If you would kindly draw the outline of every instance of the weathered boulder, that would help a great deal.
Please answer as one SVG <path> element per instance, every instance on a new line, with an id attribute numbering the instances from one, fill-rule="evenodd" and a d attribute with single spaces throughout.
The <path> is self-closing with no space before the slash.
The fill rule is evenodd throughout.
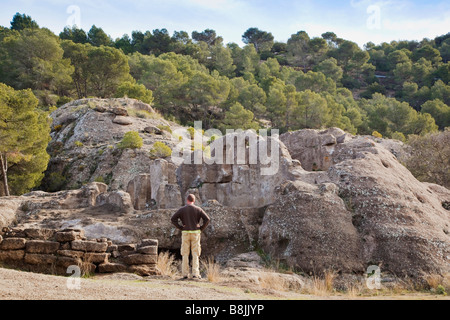
<path id="1" fill-rule="evenodd" d="M 286 147 L 289 151 L 292 158 L 300 161 L 303 168 L 308 171 L 327 171 L 332 164 L 332 156 L 337 144 L 345 143 L 351 139 L 351 135 L 347 134 L 343 130 L 336 128 L 333 128 L 322 131 L 309 129 L 286 133 L 280 136 L 280 140 L 284 143 Z"/>
<path id="2" fill-rule="evenodd" d="M 161 130 L 158 128 L 154 126 L 149 126 L 144 128 L 144 132 L 151 134 L 161 135 L 163 134 L 162 130 Z"/>
<path id="3" fill-rule="evenodd" d="M 16 215 L 21 206 L 21 202 L 14 199 L 16 198 L 12 197 L 8 197 L 6 198 L 0 197 L 0 230 L 5 227 L 7 227 L 11 225 L 16 219 Z"/>
<path id="4" fill-rule="evenodd" d="M 131 118 L 122 116 L 116 116 L 113 120 L 112 122 L 116 124 L 117 124 L 121 125 L 126 126 L 133 124 L 133 120 Z"/>
<path id="5" fill-rule="evenodd" d="M 266 253 L 270 254 L 273 258 L 282 260 L 288 264 L 305 272 L 320 272 L 329 268 L 336 268 L 343 272 L 363 272 L 365 265 L 361 258 L 361 240 L 356 228 L 352 223 L 352 214 L 348 211 L 344 202 L 338 195 L 335 188 L 329 188 L 307 184 L 299 181 L 287 182 L 277 189 L 277 200 L 267 208 L 259 232 L 259 244 Z"/>
<path id="6" fill-rule="evenodd" d="M 95 182 L 83 186 L 81 189 L 76 190 L 62 191 L 54 193 L 48 193 L 40 191 L 34 191 L 17 198 L 17 199 L 22 201 L 21 209 L 28 212 L 36 210 L 47 209 L 72 209 L 87 208 L 96 205 L 96 200 L 99 195 L 106 192 L 108 188 L 106 184 Z"/>
<path id="7" fill-rule="evenodd" d="M 439 273 L 448 272 L 450 268 L 450 237 L 448 233 L 448 229 L 450 222 L 450 211 L 445 209 L 441 204 L 446 201 L 450 201 L 450 190 L 442 187 L 420 182 L 402 165 L 398 162 L 395 156 L 380 145 L 364 137 L 360 137 L 340 146 L 336 148 L 333 160 L 335 164 L 329 171 L 330 179 L 340 187 L 339 195 L 346 203 L 349 210 L 352 214 L 353 223 L 357 229 L 363 242 L 363 261 L 381 264 L 383 268 L 396 274 L 420 275 L 420 272 Z"/>
<path id="8" fill-rule="evenodd" d="M 367 137 L 355 137 L 342 143 L 333 144 L 329 169 L 322 173 L 300 174 L 301 178 L 294 182 L 288 182 L 281 187 L 276 201 L 268 208 L 260 229 L 259 240 L 264 249 L 272 253 L 275 258 L 283 259 L 292 265 L 311 271 L 321 268 L 333 268 L 344 271 L 357 271 L 372 265 L 380 265 L 383 271 L 388 271 L 398 275 L 420 276 L 422 272 L 437 273 L 449 272 L 450 264 L 450 239 L 448 232 L 450 213 L 442 204 L 450 201 L 450 191 L 442 187 L 419 182 L 406 168 L 401 165 L 393 154 L 371 138 Z M 311 141 L 320 141 L 322 133 L 318 131 L 308 131 L 307 135 L 292 133 L 299 139 L 306 136 L 306 141 L 296 141 L 297 145 L 306 145 Z M 311 152 L 307 150 L 300 156 L 313 159 L 305 154 Z"/>
<path id="9" fill-rule="evenodd" d="M 107 206 L 113 212 L 118 212 L 129 213 L 133 211 L 133 204 L 129 193 L 119 190 L 117 191 L 113 191 L 107 194 L 106 193 L 99 195 L 96 199 L 96 206 Z"/>
<path id="10" fill-rule="evenodd" d="M 203 160 L 199 165 L 196 159 L 199 155 L 195 151 L 191 156 L 189 163 L 183 162 L 177 170 L 178 183 L 181 187 L 181 194 L 185 194 L 189 189 L 197 189 L 200 197 L 200 201 L 217 200 L 225 206 L 236 207 L 262 207 L 273 202 L 275 195 L 275 188 L 284 181 L 295 178 L 290 169 L 299 165 L 298 161 L 293 161 L 284 145 L 274 137 L 259 138 L 254 132 L 249 131 L 231 134 L 215 140 L 211 145 L 211 157 L 216 160 L 215 163 L 208 163 Z"/>
<path id="11" fill-rule="evenodd" d="M 254 208 L 230 208 L 217 205 L 213 200 L 202 205 L 202 207 L 211 218 L 211 223 L 202 235 L 201 241 L 202 249 L 202 255 L 207 256 L 212 255 L 219 261 L 224 262 L 233 256 L 237 254 L 250 251 L 254 251 L 258 240 L 258 229 L 261 224 L 264 213 L 264 209 Z M 159 240 L 157 245 L 154 241 L 142 240 L 141 247 L 158 245 L 161 250 L 179 251 L 181 244 L 181 233 L 171 224 L 170 219 L 175 212 L 174 210 L 156 210 L 140 216 L 127 218 L 123 223 L 136 231 L 137 240 L 146 237 L 151 237 Z"/>
<path id="12" fill-rule="evenodd" d="M 128 116 L 128 112 L 126 108 L 122 106 L 116 106 L 111 109 L 111 110 L 115 115 L 120 116 L 126 117 Z"/>
<path id="13" fill-rule="evenodd" d="M 149 105 L 133 99 L 122 98 L 120 99 L 84 99 L 71 102 L 59 108 L 51 114 L 53 121 L 52 140 L 49 145 L 48 149 L 51 159 L 43 183 L 43 187 L 48 189 L 55 185 L 59 185 L 61 189 L 76 189 L 81 187 L 84 182 L 105 181 L 111 190 L 126 190 L 128 183 L 138 175 L 148 173 L 151 160 L 148 155 L 155 141 L 161 141 L 173 148 L 178 141 L 172 141 L 171 135 L 153 135 L 144 133 L 145 128 L 162 126 L 176 128 L 178 124 L 170 123 L 160 117 L 150 117 L 155 112 Z M 143 142 L 142 148 L 138 150 L 120 150 L 117 145 L 128 131 L 139 132 Z"/>
<path id="14" fill-rule="evenodd" d="M 129 272 L 131 272 L 141 276 L 149 276 L 153 275 L 158 274 L 158 271 L 155 265 L 153 264 L 148 264 L 150 265 L 145 264 L 141 264 L 139 265 L 133 265 L 128 268 Z"/>
<path id="15" fill-rule="evenodd" d="M 153 160 L 150 166 L 151 198 L 155 201 L 154 208 L 160 209 L 179 208 L 182 204 L 182 199 L 179 185 L 177 184 L 176 169 L 177 169 L 175 165 L 163 159 Z"/>
<path id="16" fill-rule="evenodd" d="M 133 203 L 134 209 L 139 210 L 145 210 L 149 208 L 152 199 L 150 174 L 140 174 L 130 181 L 128 185 L 126 190 L 130 195 L 132 203 Z"/>

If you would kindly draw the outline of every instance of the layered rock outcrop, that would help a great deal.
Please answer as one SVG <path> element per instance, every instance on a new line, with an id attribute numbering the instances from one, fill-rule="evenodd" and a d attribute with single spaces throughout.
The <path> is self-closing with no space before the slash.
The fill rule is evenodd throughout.
<path id="1" fill-rule="evenodd" d="M 159 239 L 161 249 L 179 251 L 181 234 L 170 224 L 170 217 L 182 203 L 187 193 L 194 193 L 212 220 L 203 237 L 203 253 L 224 262 L 235 255 L 260 249 L 273 259 L 279 259 L 294 268 L 307 272 L 320 272 L 326 269 L 362 273 L 371 265 L 379 265 L 381 269 L 399 275 L 419 276 L 422 272 L 441 273 L 450 271 L 450 191 L 444 187 L 420 182 L 395 158 L 402 150 L 397 142 L 347 134 L 340 129 L 316 130 L 302 130 L 282 135 L 279 140 L 274 137 L 262 139 L 251 133 L 240 133 L 217 139 L 210 145 L 211 157 L 224 157 L 221 163 L 207 161 L 195 162 L 196 152 L 192 153 L 190 161 L 178 165 L 169 159 L 151 160 L 147 153 L 156 140 L 174 146 L 178 140 L 166 136 L 153 120 L 134 118 L 129 115 L 130 107 L 104 105 L 108 102 L 85 101 L 69 104 L 55 115 L 59 130 L 53 133 L 55 141 L 63 144 L 62 151 L 52 158 L 63 163 L 60 171 L 72 181 L 98 175 L 108 177 L 108 185 L 100 183 L 89 184 L 78 190 L 53 193 L 33 192 L 24 197 L 0 198 L 0 224 L 10 225 L 15 221 L 21 226 L 59 229 L 70 228 L 83 228 L 88 236 L 94 238 L 106 237 L 118 243 L 132 243 L 149 237 Z M 116 155 L 104 145 L 118 142 L 129 129 L 140 131 L 145 143 L 142 150 L 126 150 Z M 117 117 L 129 117 L 132 123 L 126 126 L 112 122 Z M 70 147 L 76 141 L 83 143 L 83 147 Z M 89 172 L 85 170 L 92 162 L 94 166 Z M 167 124 L 163 119 L 156 119 L 162 125 Z"/>
<path id="2" fill-rule="evenodd" d="M 250 131 L 246 132 L 236 133 L 215 140 L 211 145 L 211 164 L 204 163 L 199 165 L 195 163 L 195 152 L 188 164 L 183 162 L 177 171 L 177 175 L 182 194 L 197 193 L 202 202 L 210 200 L 216 200 L 225 206 L 232 207 L 247 207 L 256 208 L 265 206 L 273 202 L 275 198 L 275 188 L 284 181 L 294 179 L 295 175 L 294 169 L 301 169 L 298 161 L 293 161 L 284 145 L 277 139 L 270 137 L 263 138 Z"/>

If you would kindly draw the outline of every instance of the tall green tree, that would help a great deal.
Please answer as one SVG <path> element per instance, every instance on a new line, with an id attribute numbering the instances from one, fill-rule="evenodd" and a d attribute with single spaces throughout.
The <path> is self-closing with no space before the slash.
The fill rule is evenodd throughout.
<path id="1" fill-rule="evenodd" d="M 450 107 L 440 100 L 436 99 L 434 100 L 430 100 L 423 104 L 421 110 L 422 113 L 427 113 L 431 115 L 435 119 L 436 123 L 439 127 L 440 130 L 444 130 L 446 127 L 450 127 Z"/>
<path id="2" fill-rule="evenodd" d="M 192 39 L 197 42 L 205 42 L 208 46 L 212 46 L 215 45 L 218 39 L 217 35 L 215 30 L 209 29 L 207 29 L 202 32 L 193 31 L 192 35 Z"/>
<path id="3" fill-rule="evenodd" d="M 77 26 L 73 26 L 72 28 L 66 26 L 63 31 L 59 34 L 59 38 L 62 40 L 70 40 L 76 43 L 81 43 L 83 44 L 88 42 L 88 37 L 85 31 L 82 29 L 77 28 Z"/>
<path id="4" fill-rule="evenodd" d="M 34 21 L 31 17 L 24 14 L 16 13 L 11 22 L 11 30 L 22 31 L 20 30 L 29 29 L 39 29 L 39 26 L 36 21 Z"/>
<path id="5" fill-rule="evenodd" d="M 304 31 L 300 31 L 295 34 L 291 35 L 291 36 L 287 43 L 288 60 L 291 65 L 295 66 L 302 67 L 305 73 L 309 65 L 311 57 L 310 48 L 310 42 L 311 40 L 308 34 Z"/>
<path id="6" fill-rule="evenodd" d="M 88 40 L 91 45 L 99 47 L 100 46 L 108 46 L 112 45 L 113 42 L 111 38 L 104 32 L 102 28 L 98 28 L 94 24 L 89 31 L 88 34 Z"/>
<path id="7" fill-rule="evenodd" d="M 233 65 L 233 61 L 230 49 L 224 47 L 220 43 L 210 47 L 210 51 L 211 55 L 208 63 L 208 67 L 212 70 L 217 70 L 221 76 L 233 77 L 236 66 Z"/>
<path id="8" fill-rule="evenodd" d="M 50 158 L 46 151 L 47 146 L 50 141 L 50 119 L 47 113 L 37 109 L 38 101 L 29 88 L 28 90 L 16 91 L 12 88 L 0 83 L 0 170 L 1 182 L 3 189 L 1 193 L 7 196 L 11 194 L 20 195 L 39 185 L 44 175 L 43 173 L 46 169 Z"/>
<path id="9" fill-rule="evenodd" d="M 338 83 L 342 79 L 343 75 L 343 71 L 341 67 L 337 65 L 337 60 L 334 58 L 328 58 L 320 63 L 315 69 L 316 72 L 320 72 L 324 74 L 326 76 L 330 78 L 335 82 Z"/>
<path id="10" fill-rule="evenodd" d="M 203 115 L 202 118 L 206 123 L 206 127 L 208 129 L 213 119 L 213 115 L 210 111 L 210 107 L 218 106 L 225 101 L 229 94 L 230 90 L 230 85 L 228 79 L 218 76 L 214 77 L 202 72 L 197 72 L 185 83 L 184 88 L 186 102 L 193 107 L 194 111 L 201 111 Z"/>
<path id="11" fill-rule="evenodd" d="M 224 132 L 228 129 L 236 129 L 234 130 L 240 129 L 245 130 L 252 129 L 257 130 L 259 127 L 258 123 L 254 119 L 254 115 L 251 111 L 247 110 L 239 103 L 235 103 L 225 114 L 225 117 L 222 123 L 221 127 Z"/>
<path id="12" fill-rule="evenodd" d="M 91 86 L 92 94 L 93 95 L 104 98 L 112 97 L 121 83 L 128 80 L 132 80 L 129 74 L 130 70 L 127 57 L 125 55 L 122 51 L 111 47 L 102 46 L 100 47 L 95 47 L 88 51 L 88 56 L 87 67 L 89 71 L 89 82 Z"/>
<path id="13" fill-rule="evenodd" d="M 73 75 L 73 79 L 78 97 L 81 98 L 89 96 L 95 96 L 105 98 L 114 96 L 119 85 L 126 81 L 131 81 L 130 70 L 127 56 L 121 50 L 105 46 L 95 47 L 89 44 L 81 44 L 70 41 L 64 41 L 62 45 L 64 49 L 64 54 L 71 62 L 75 69 Z"/>
<path id="14" fill-rule="evenodd" d="M 25 29 L 18 33 L 16 32 L 11 33 L 0 42 L 0 52 L 2 62 L 0 65 L 0 81 L 9 85 L 17 89 L 49 90 L 56 93 L 66 90 L 70 86 L 72 81 L 71 76 L 74 70 L 69 61 L 63 57 L 64 52 L 60 44 L 60 40 L 50 31 L 46 29 Z"/>
<path id="15" fill-rule="evenodd" d="M 242 39 L 245 44 L 253 44 L 258 53 L 271 50 L 274 44 L 274 36 L 269 32 L 264 31 L 260 30 L 257 28 L 250 28 L 243 34 Z"/>
<path id="16" fill-rule="evenodd" d="M 292 124 L 291 128 L 296 129 L 302 129 L 306 128 L 311 129 L 319 129 L 323 127 L 327 124 L 330 119 L 331 115 L 330 115 L 326 99 L 321 96 L 321 95 L 310 90 L 306 90 L 298 94 L 298 105 L 294 106 L 292 113 L 293 118 L 291 124 Z"/>
<path id="17" fill-rule="evenodd" d="M 61 43 L 64 53 L 64 57 L 70 60 L 74 68 L 74 73 L 73 71 L 72 77 L 76 92 L 78 98 L 80 99 L 88 96 L 88 85 L 90 70 L 89 71 L 88 59 L 89 61 L 88 53 L 93 47 L 89 44 L 75 43 L 71 40 L 66 40 Z"/>

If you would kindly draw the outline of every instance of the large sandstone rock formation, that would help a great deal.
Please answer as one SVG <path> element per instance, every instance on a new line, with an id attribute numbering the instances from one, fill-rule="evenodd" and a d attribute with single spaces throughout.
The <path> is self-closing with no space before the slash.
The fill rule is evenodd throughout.
<path id="1" fill-rule="evenodd" d="M 107 183 L 111 190 L 126 190 L 130 182 L 141 174 L 147 174 L 152 163 L 148 153 L 157 141 L 163 142 L 173 148 L 176 144 L 169 132 L 157 129 L 156 127 L 177 128 L 176 124 L 168 122 L 162 118 L 148 105 L 133 99 L 122 98 L 120 99 L 86 99 L 74 101 L 59 108 L 51 114 L 53 120 L 52 129 L 52 139 L 48 149 L 51 156 L 49 167 L 44 180 L 44 186 L 50 187 L 60 180 L 64 179 L 60 184 L 67 189 L 76 189 L 89 182 L 100 181 Z M 137 131 L 145 144 L 139 150 L 119 149 L 118 145 L 126 133 L 131 131 Z M 149 127 L 155 127 L 156 131 L 147 132 Z M 126 126 L 124 121 L 117 121 L 126 119 Z"/>
<path id="2" fill-rule="evenodd" d="M 293 161 L 284 145 L 277 139 L 270 137 L 264 139 L 260 138 L 254 133 L 250 131 L 233 134 L 217 139 L 211 145 L 212 158 L 218 156 L 214 164 L 194 164 L 195 153 L 189 163 L 182 163 L 177 172 L 178 179 L 182 194 L 191 193 L 197 193 L 202 202 L 210 200 L 216 200 L 223 205 L 231 207 L 262 207 L 273 202 L 275 198 L 275 188 L 284 181 L 294 179 L 295 168 L 300 167 L 298 161 Z M 265 164 L 261 163 L 262 158 L 266 158 L 271 163 Z M 252 144 L 252 140 L 254 144 L 252 148 L 247 146 Z M 218 155 L 221 150 L 222 158 Z M 243 141 L 241 146 L 238 141 Z M 223 159 L 220 163 L 217 159 Z"/>
<path id="3" fill-rule="evenodd" d="M 178 165 L 167 159 L 150 160 L 148 152 L 155 141 L 163 141 L 171 147 L 178 143 L 155 126 L 167 124 L 163 119 L 142 119 L 128 115 L 137 103 L 132 100 L 83 100 L 64 106 L 54 113 L 55 125 L 51 171 L 61 173 L 70 183 L 92 181 L 97 175 L 106 178 L 108 185 L 100 183 L 88 184 L 81 189 L 54 193 L 33 192 L 24 197 L 0 198 L 0 226 L 16 223 L 22 226 L 59 229 L 83 227 L 88 237 L 97 238 L 105 237 L 119 243 L 132 243 L 149 237 L 158 239 L 162 250 L 179 251 L 180 232 L 171 225 L 170 217 L 182 203 L 187 193 L 194 193 L 212 218 L 211 226 L 205 232 L 202 243 L 204 255 L 213 255 L 220 261 L 226 262 L 235 255 L 260 249 L 270 256 L 304 272 L 320 272 L 326 269 L 362 273 L 371 265 L 379 265 L 381 269 L 399 275 L 419 275 L 423 272 L 450 272 L 450 191 L 446 188 L 417 181 L 395 156 L 401 153 L 400 143 L 361 136 L 352 136 L 339 129 L 317 130 L 303 130 L 282 135 L 279 141 L 272 137 L 251 143 L 255 136 L 250 133 L 236 133 L 233 138 L 244 138 L 244 158 L 239 162 L 237 146 L 224 137 L 211 143 L 212 156 L 222 153 L 231 160 L 220 164 L 194 163 L 196 153 L 192 154 L 189 162 Z M 118 152 L 114 147 L 129 129 L 139 131 L 144 140 L 143 150 Z M 269 145 L 267 154 L 277 166 L 271 173 L 268 164 L 252 163 L 251 148 L 263 149 Z M 125 117 L 131 124 L 119 124 L 112 122 L 118 117 Z M 73 147 L 78 140 L 83 146 Z M 139 106 L 150 112 L 149 107 Z"/>
<path id="4" fill-rule="evenodd" d="M 372 264 L 380 265 L 383 270 L 399 275 L 419 275 L 423 272 L 444 272 L 450 269 L 450 239 L 448 231 L 450 220 L 450 212 L 442 205 L 450 200 L 450 191 L 442 187 L 417 181 L 407 169 L 399 163 L 393 154 L 369 137 L 354 137 L 350 139 L 332 139 L 330 130 L 323 132 L 309 130 L 305 133 L 293 133 L 280 138 L 291 140 L 286 144 L 291 147 L 290 152 L 307 164 L 312 161 L 323 164 L 322 157 L 329 157 L 327 171 L 318 174 L 314 184 L 297 181 L 284 184 L 279 188 L 277 200 L 267 209 L 259 234 L 260 244 L 275 257 L 282 259 L 307 271 L 313 271 L 327 266 L 346 271 L 357 271 Z M 309 156 L 304 146 L 309 145 L 313 140 L 319 143 Z M 327 141 L 336 141 L 323 146 L 323 136 L 328 136 Z M 292 138 L 295 134 L 298 140 L 294 145 Z M 340 136 L 342 132 L 332 130 Z M 300 141 L 304 136 L 307 141 Z"/>

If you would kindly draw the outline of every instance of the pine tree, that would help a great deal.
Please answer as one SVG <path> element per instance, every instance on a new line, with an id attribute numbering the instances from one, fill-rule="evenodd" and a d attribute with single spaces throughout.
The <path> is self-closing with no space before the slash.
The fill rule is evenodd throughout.
<path id="1" fill-rule="evenodd" d="M 5 196 L 12 194 L 23 194 L 39 184 L 43 177 L 50 158 L 46 151 L 47 146 L 50 140 L 50 120 L 47 113 L 36 109 L 38 103 L 37 99 L 29 89 L 20 91 L 16 91 L 12 88 L 0 83 L 0 173 Z"/>

